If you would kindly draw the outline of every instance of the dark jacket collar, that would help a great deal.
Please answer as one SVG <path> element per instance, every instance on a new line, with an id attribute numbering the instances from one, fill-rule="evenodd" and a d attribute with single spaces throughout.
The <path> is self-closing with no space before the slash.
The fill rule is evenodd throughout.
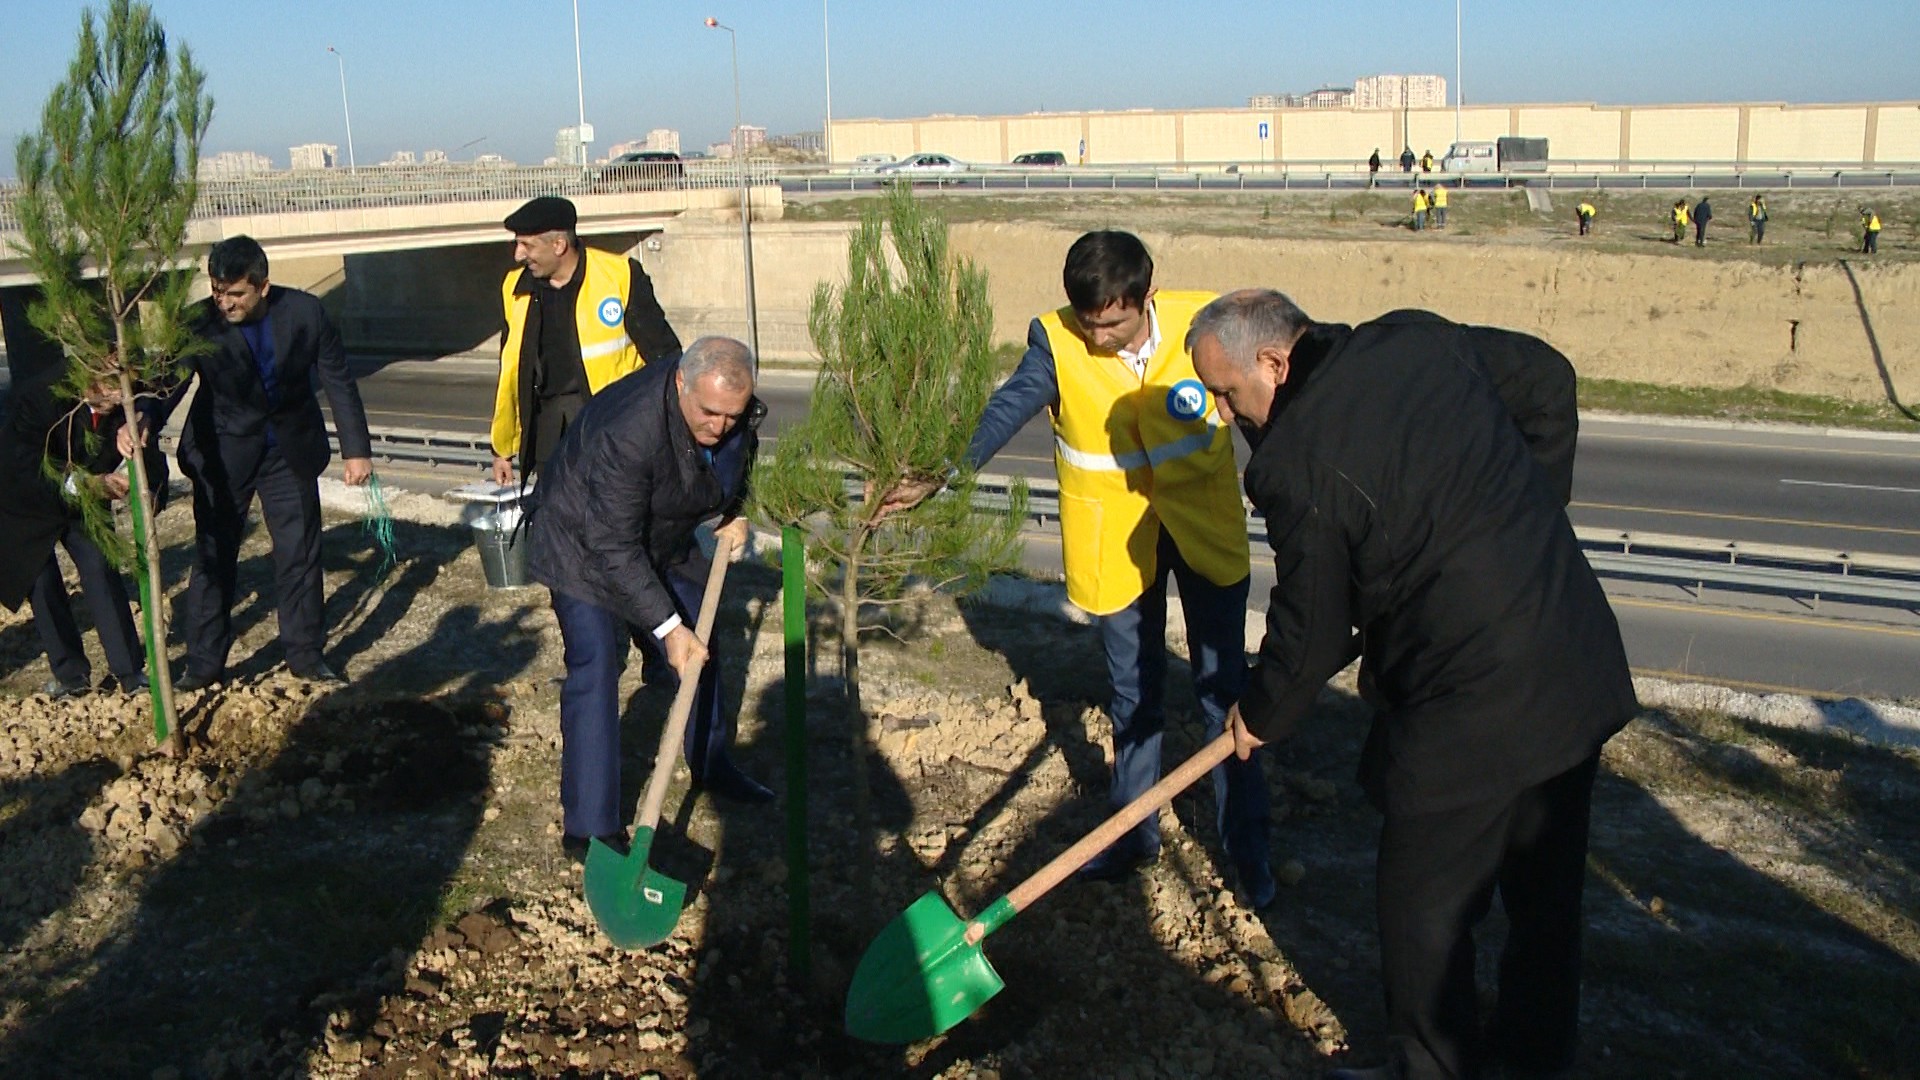
<path id="1" fill-rule="evenodd" d="M 1296 400 L 1311 389 L 1321 371 L 1325 369 L 1352 335 L 1352 328 L 1344 324 L 1312 323 L 1295 343 L 1288 357 L 1289 374 L 1286 382 L 1277 388 L 1265 425 L 1256 432 L 1248 431 L 1249 444 L 1256 445 Z"/>

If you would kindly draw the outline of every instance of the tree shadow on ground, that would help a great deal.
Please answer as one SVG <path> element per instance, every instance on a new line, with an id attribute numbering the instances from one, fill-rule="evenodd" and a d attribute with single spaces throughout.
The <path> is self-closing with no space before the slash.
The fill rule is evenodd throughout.
<path id="1" fill-rule="evenodd" d="M 1920 1045 L 1904 1004 L 1920 997 L 1920 947 L 1911 920 L 1888 914 L 1920 909 L 1920 845 L 1911 828 L 1911 803 L 1920 781 L 1910 758 L 1828 737 L 1735 721 L 1677 718 L 1656 711 L 1645 715 L 1609 745 L 1595 792 L 1587 912 L 1581 1077 L 1712 1076 L 1910 1076 Z M 1350 778 L 1367 727 L 1364 704 L 1322 700 L 1321 708 L 1279 752 L 1283 769 L 1309 765 L 1339 773 L 1334 799 L 1299 803 L 1277 830 L 1280 856 L 1301 859 L 1307 876 L 1261 918 L 1304 980 L 1352 1033 L 1356 1061 L 1379 1061 L 1386 1046 L 1372 886 L 1379 820 Z M 1498 902 L 1477 931 L 1482 1004 L 1490 1010 L 1506 923 Z M 1780 847 L 1724 834 L 1762 820 L 1788 842 Z M 1814 873 L 1794 866 L 1796 853 L 1814 864 Z"/>
<path id="2" fill-rule="evenodd" d="M 65 908 L 94 858 L 92 840 L 79 825 L 80 816 L 120 770 L 105 759 L 95 758 L 69 764 L 47 775 L 29 774 L 0 781 L 0 954 L 18 947 L 43 921 Z M 6 985 L 12 980 L 0 975 L 0 998 L 14 998 L 20 989 Z"/>
<path id="3" fill-rule="evenodd" d="M 335 693 L 306 710 L 273 756 L 238 778 L 218 808 L 194 827 L 180 855 L 147 875 L 115 868 L 119 887 L 143 891 L 130 924 L 74 969 L 85 976 L 30 1007 L 0 1050 L 0 1075 L 146 1076 L 168 1065 L 188 1075 L 259 1075 L 301 1072 L 305 1058 L 328 1037 L 359 1035 L 374 1018 L 382 994 L 397 988 L 408 954 L 443 919 L 448 885 L 461 865 L 491 782 L 491 754 L 506 729 L 507 706 L 477 689 L 493 679 L 479 672 L 459 679 L 440 696 L 385 699 L 358 688 Z M 538 646 L 522 609 L 489 627 L 471 606 L 447 611 L 426 643 L 377 667 L 362 679 L 370 687 L 404 679 L 417 654 L 492 642 L 491 670 L 522 671 Z"/>

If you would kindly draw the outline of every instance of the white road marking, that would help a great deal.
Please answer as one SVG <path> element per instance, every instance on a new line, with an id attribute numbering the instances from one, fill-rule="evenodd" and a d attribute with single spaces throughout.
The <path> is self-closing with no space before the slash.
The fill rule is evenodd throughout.
<path id="1" fill-rule="evenodd" d="M 1787 485 L 1832 488 L 1841 489 L 1911 494 L 1920 494 L 1920 489 L 1891 486 L 1867 485 L 1782 478 L 1780 482 Z"/>

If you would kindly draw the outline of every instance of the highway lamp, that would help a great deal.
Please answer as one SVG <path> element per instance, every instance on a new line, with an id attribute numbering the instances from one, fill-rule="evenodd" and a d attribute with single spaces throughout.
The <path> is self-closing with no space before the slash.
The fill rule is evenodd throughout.
<path id="1" fill-rule="evenodd" d="M 731 142 L 733 159 L 740 178 L 740 202 L 745 292 L 745 311 L 749 346 L 757 361 L 759 356 L 751 235 L 751 194 L 744 146 L 736 34 L 733 28 L 721 23 L 714 17 L 706 17 L 705 27 L 727 31 L 730 37 L 735 108 L 735 120 Z"/>
<path id="2" fill-rule="evenodd" d="M 351 120 L 346 78 L 344 70 L 344 56 L 333 46 L 329 45 L 326 50 L 335 56 L 338 64 L 346 126 L 349 154 L 350 172 L 357 172 L 351 129 Z"/>
<path id="3" fill-rule="evenodd" d="M 593 130 L 586 122 L 584 112 L 584 85 L 579 26 L 578 0 L 573 0 L 572 4 L 574 37 L 576 57 L 576 75 L 578 106 L 578 125 L 576 129 L 577 141 L 580 147 L 580 163 L 584 171 L 589 161 L 588 146 L 593 140 Z"/>
<path id="4" fill-rule="evenodd" d="M 833 163 L 831 126 L 832 122 L 831 95 L 831 70 L 830 25 L 828 14 L 828 0 L 823 0 L 823 45 L 825 57 L 825 123 L 823 129 L 823 145 L 825 161 L 830 168 Z"/>
<path id="5" fill-rule="evenodd" d="M 1462 119 L 1463 88 L 1461 78 L 1462 37 L 1461 0 L 1456 0 L 1456 75 L 1454 87 L 1456 122 L 1455 143 L 1462 141 Z"/>

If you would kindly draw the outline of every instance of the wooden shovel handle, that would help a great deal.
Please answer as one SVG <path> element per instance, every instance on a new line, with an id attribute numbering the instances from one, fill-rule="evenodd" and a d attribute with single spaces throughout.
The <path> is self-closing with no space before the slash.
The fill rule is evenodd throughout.
<path id="1" fill-rule="evenodd" d="M 1025 910 L 1099 853 L 1110 846 L 1127 832 L 1229 757 L 1234 751 L 1233 733 L 1228 729 L 1149 789 L 1008 893 L 1007 898 L 1014 912 Z"/>
<path id="2" fill-rule="evenodd" d="M 689 670 L 680 675 L 679 686 L 670 711 L 636 825 L 639 828 L 652 829 L 658 822 L 694 700 L 697 695 L 699 678 L 705 662 L 705 656 L 689 665 Z M 704 592 L 695 635 L 703 647 L 707 645 L 733 546 L 730 536 L 719 536 Z"/>

